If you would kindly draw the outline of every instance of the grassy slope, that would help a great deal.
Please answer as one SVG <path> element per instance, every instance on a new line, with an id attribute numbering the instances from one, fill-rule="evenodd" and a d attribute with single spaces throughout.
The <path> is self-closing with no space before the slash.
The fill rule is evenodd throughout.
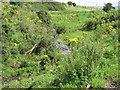
<path id="1" fill-rule="evenodd" d="M 58 15 L 58 13 L 56 12 L 52 13 L 52 16 L 54 24 L 61 24 L 65 26 L 66 26 L 66 32 L 68 31 L 68 33 L 66 33 L 61 34 L 60 38 L 57 40 L 63 43 L 67 44 L 70 39 L 79 37 L 84 36 L 82 32 L 83 31 L 85 30 L 82 28 L 86 21 L 92 20 L 94 17 L 98 17 L 102 15 L 101 13 L 100 15 L 100 11 L 102 14 L 102 10 L 99 8 L 90 7 L 86 8 L 82 7 L 67 7 L 67 9 L 66 13 L 62 13 Z M 117 73 L 118 71 L 118 62 L 116 56 L 116 55 L 112 57 L 111 55 L 111 58 L 108 54 L 108 58 L 101 58 L 101 60 L 97 67 L 94 70 L 93 68 L 93 72 L 98 72 L 96 73 L 100 75 L 99 78 L 97 77 L 92 78 L 92 82 L 91 82 L 93 86 L 97 88 L 101 86 L 102 87 L 107 87 L 108 81 L 107 81 L 102 78 L 109 77 L 114 78 L 113 80 L 117 81 L 118 79 L 118 77 L 115 77 L 119 74 Z M 109 40 L 113 40 L 112 39 L 111 37 L 108 37 L 108 39 L 104 40 L 103 47 L 107 49 L 106 50 L 107 52 L 111 52 L 112 55 L 113 50 L 115 50 L 114 53 L 115 51 L 114 55 L 117 51 L 116 48 L 113 47 L 116 46 L 114 42 Z M 95 35 L 96 31 L 89 31 L 86 33 L 90 34 L 84 37 L 85 39 L 83 40 L 91 39 L 92 36 L 94 39 L 94 35 L 97 36 Z M 95 13 L 87 12 L 83 12 L 86 10 L 95 10 L 99 11 Z M 101 62 L 103 62 L 107 65 L 105 66 L 103 67 L 105 68 L 101 68 L 100 65 Z M 111 25 L 111 23 L 107 24 L 106 23 L 104 27 L 109 26 L 107 25 Z M 99 31 L 101 29 L 106 29 L 104 28 L 99 27 Z M 73 15 L 79 15 L 77 16 L 71 16 Z M 101 46 L 103 45 L 101 44 L 100 44 Z M 110 88 L 109 85 L 108 88 Z M 106 66 L 109 65 L 111 66 Z M 100 73 L 102 74 L 99 74 Z M 114 74 L 115 73 L 117 74 Z"/>
<path id="2" fill-rule="evenodd" d="M 63 39 L 68 39 L 73 38 L 82 34 L 81 33 L 80 31 L 84 31 L 82 28 L 86 21 L 92 20 L 94 17 L 99 16 L 98 13 L 94 13 L 86 12 L 86 10 L 97 10 L 101 11 L 101 9 L 93 7 L 85 7 L 79 6 L 75 7 L 67 7 L 66 6 L 67 10 L 63 12 L 54 12 L 56 11 L 51 12 L 52 20 L 53 20 L 53 24 L 58 25 L 58 27 L 60 23 L 60 26 L 65 26 L 65 31 L 69 33 L 62 34 L 62 35 L 61 39 L 62 39 L 63 36 L 65 38 Z M 64 41 L 64 40 L 60 40 L 60 41 Z"/>
<path id="3" fill-rule="evenodd" d="M 82 6 L 79 6 L 75 7 L 67 7 L 65 8 L 71 11 L 79 11 L 92 10 L 99 10 L 99 8 L 93 7 L 86 7 Z"/>
<path id="4" fill-rule="evenodd" d="M 94 38 L 96 35 L 97 34 L 93 31 L 87 31 L 88 35 L 84 35 L 81 31 L 80 33 L 81 30 L 84 31 L 82 28 L 85 22 L 92 19 L 97 15 L 101 15 L 102 14 L 87 12 L 78 12 L 80 8 L 80 11 L 91 9 L 94 9 L 92 8 L 74 7 L 71 7 L 67 8 L 67 11 L 52 11 L 48 12 L 51 14 L 53 24 L 56 25 L 60 25 L 60 27 L 63 27 L 64 26 L 65 31 L 66 29 L 66 33 L 61 34 L 61 35 L 59 39 L 60 42 L 67 44 L 69 43 L 69 39 L 83 36 L 85 38 L 83 39 L 79 39 L 81 40 L 79 44 L 74 48 L 73 53 L 69 55 L 68 59 L 62 55 L 58 53 L 52 53 L 54 57 L 55 58 L 53 62 L 56 62 L 60 60 L 61 61 L 56 64 L 58 65 L 50 65 L 50 63 L 47 63 L 45 72 L 40 70 L 40 66 L 38 63 L 42 58 L 38 55 L 34 55 L 25 57 L 22 55 L 18 55 L 15 57 L 13 57 L 9 58 L 8 62 L 3 65 L 3 70 L 5 70 L 4 74 L 3 72 L 4 77 L 8 77 L 15 76 L 19 73 L 23 75 L 19 78 L 22 80 L 14 82 L 15 81 L 11 81 L 8 83 L 4 83 L 3 87 L 25 88 L 31 88 L 29 87 L 35 88 L 33 87 L 38 88 L 43 87 L 41 88 L 50 87 L 65 87 L 63 88 L 83 87 L 85 88 L 87 84 L 89 84 L 93 86 L 91 87 L 97 88 L 106 86 L 107 81 L 103 80 L 106 78 L 110 79 L 111 77 L 115 79 L 117 75 L 115 74 L 117 71 L 118 67 L 115 53 L 116 53 L 116 49 L 112 46 L 114 45 L 115 47 L 116 42 L 109 36 L 102 41 L 95 41 Z M 79 83 L 76 83 L 83 80 L 87 78 L 78 79 L 78 80 L 75 78 L 76 81 L 66 83 L 62 82 L 60 82 L 64 84 L 60 86 L 57 86 L 57 80 L 55 83 L 56 78 L 58 79 L 60 76 L 60 79 L 68 78 L 67 75 L 69 76 L 69 72 L 61 66 L 66 66 L 65 68 L 69 69 L 74 72 L 74 68 L 78 68 L 73 66 L 78 65 L 79 68 L 85 69 L 80 66 L 82 66 L 80 62 L 85 62 L 89 64 L 89 61 L 85 61 L 86 60 L 90 60 L 91 57 L 87 57 L 90 59 L 83 58 L 85 57 L 81 55 L 84 54 L 81 52 L 88 51 L 86 50 L 88 49 L 83 47 L 87 45 L 83 43 L 85 42 L 89 42 L 89 40 L 91 40 L 90 43 L 87 44 L 92 45 L 93 45 L 95 49 L 93 50 L 98 50 L 97 54 L 96 55 L 101 53 L 101 51 L 99 51 L 101 47 L 105 47 L 104 50 L 107 51 L 110 56 L 113 55 L 112 57 L 107 56 L 105 56 L 109 58 L 101 57 L 97 64 L 92 62 L 94 64 L 89 68 L 92 68 L 93 74 L 91 78 L 86 82 L 84 82 L 85 84 L 80 85 L 76 85 Z M 12 62 L 19 62 L 17 61 L 22 61 L 27 63 L 27 67 L 20 69 L 12 68 L 7 65 L 7 63 Z M 99 30 L 102 29 L 100 30 L 104 29 L 99 27 Z M 71 64 L 70 62 L 69 64 L 69 60 L 73 63 Z M 91 43 L 92 39 L 94 41 Z M 32 77 L 28 78 L 26 78 L 30 76 Z M 80 49 L 83 48 L 83 51 Z M 105 27 L 108 25 L 106 23 L 106 25 Z M 97 9 L 95 8 L 94 8 L 95 10 Z M 75 76 L 72 74 L 71 74 L 71 75 Z M 94 59 L 96 58 L 91 58 Z M 43 59 L 46 60 L 48 59 Z M 76 61 L 73 60 L 75 59 Z M 83 71 L 78 71 L 81 72 Z M 55 84 L 52 83 L 54 82 Z M 77 9 L 77 13 L 76 11 Z"/>

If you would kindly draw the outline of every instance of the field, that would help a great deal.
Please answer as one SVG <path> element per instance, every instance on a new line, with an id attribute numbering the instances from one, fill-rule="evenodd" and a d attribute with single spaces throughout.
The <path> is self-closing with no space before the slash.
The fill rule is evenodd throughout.
<path id="1" fill-rule="evenodd" d="M 111 10 L 107 13 L 100 8 L 88 7 L 78 6 L 74 7 L 63 5 L 65 4 L 57 3 L 7 3 L 3 2 L 2 5 L 2 9 L 0 9 L 2 13 L 2 28 L 2 79 L 3 77 L 2 84 L 2 88 L 29 88 L 27 89 L 35 88 L 118 88 L 120 81 L 119 77 L 118 60 L 120 43 L 119 40 L 120 40 L 118 28 L 119 28 L 118 23 L 119 14 L 117 9 Z M 70 52 L 66 54 L 63 54 L 63 50 L 68 50 L 69 48 Z M 55 44 L 53 41 L 58 34 L 57 40 L 58 44 Z"/>

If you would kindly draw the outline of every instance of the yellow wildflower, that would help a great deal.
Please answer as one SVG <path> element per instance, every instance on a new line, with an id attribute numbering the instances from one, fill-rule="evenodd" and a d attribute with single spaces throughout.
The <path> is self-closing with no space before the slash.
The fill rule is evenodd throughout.
<path id="1" fill-rule="evenodd" d="M 16 11 L 17 13 L 19 12 L 17 11 Z"/>
<path id="2" fill-rule="evenodd" d="M 4 5 L 3 8 L 6 8 Z"/>
<path id="3" fill-rule="evenodd" d="M 11 11 L 6 11 L 9 13 Z"/>
<path id="4" fill-rule="evenodd" d="M 14 43 L 14 46 L 17 46 L 17 43 Z"/>
<path id="5" fill-rule="evenodd" d="M 8 5 L 11 7 L 12 7 L 12 5 Z"/>
<path id="6" fill-rule="evenodd" d="M 103 26 L 105 24 L 100 24 Z"/>
<path id="7" fill-rule="evenodd" d="M 87 32 L 83 32 L 83 34 L 89 34 Z"/>
<path id="8" fill-rule="evenodd" d="M 72 38 L 74 39 L 70 39 L 70 42 L 73 42 L 78 43 L 78 39 L 76 38 Z"/>
<path id="9" fill-rule="evenodd" d="M 8 2 L 4 2 L 2 3 L 6 3 Z"/>
<path id="10" fill-rule="evenodd" d="M 108 26 L 109 31 L 110 30 L 113 30 L 114 29 L 113 26 Z"/>
<path id="11" fill-rule="evenodd" d="M 53 14 L 55 11 L 52 11 Z"/>
<path id="12" fill-rule="evenodd" d="M 5 18 L 4 17 L 5 21 L 9 21 L 7 20 L 9 19 Z"/>
<path id="13" fill-rule="evenodd" d="M 42 21 L 40 20 L 36 21 L 42 23 Z"/>
<path id="14" fill-rule="evenodd" d="M 105 23 L 105 20 L 100 21 L 103 23 Z"/>
<path id="15" fill-rule="evenodd" d="M 114 23 L 116 21 L 111 21 Z"/>
<path id="16" fill-rule="evenodd" d="M 116 44 L 119 46 L 120 46 L 120 43 Z"/>
<path id="17" fill-rule="evenodd" d="M 102 12 L 103 15 L 106 15 L 106 12 Z"/>
<path id="18" fill-rule="evenodd" d="M 48 55 L 44 55 L 41 57 L 46 57 L 47 59 Z"/>
<path id="19" fill-rule="evenodd" d="M 75 14 L 71 14 L 72 17 L 78 16 Z"/>
<path id="20" fill-rule="evenodd" d="M 28 20 L 30 20 L 29 16 L 27 19 Z"/>
<path id="21" fill-rule="evenodd" d="M 108 34 L 108 32 L 105 32 L 105 34 Z"/>
<path id="22" fill-rule="evenodd" d="M 37 19 L 40 17 L 36 16 Z"/>

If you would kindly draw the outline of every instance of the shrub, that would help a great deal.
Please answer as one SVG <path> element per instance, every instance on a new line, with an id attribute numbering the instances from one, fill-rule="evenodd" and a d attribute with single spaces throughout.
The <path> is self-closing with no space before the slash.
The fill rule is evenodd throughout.
<path id="1" fill-rule="evenodd" d="M 51 19 L 49 14 L 45 11 L 41 10 L 42 11 L 36 12 L 38 17 L 42 20 L 42 22 L 48 25 L 52 24 L 51 23 Z"/>
<path id="2" fill-rule="evenodd" d="M 93 20 L 91 21 L 86 22 L 84 26 L 87 31 L 91 30 L 95 30 L 97 27 L 99 23 L 99 21 Z"/>
<path id="3" fill-rule="evenodd" d="M 110 10 L 112 11 L 108 12 L 109 13 L 100 18 L 102 19 L 106 21 L 106 22 L 110 22 L 118 20 L 120 17 L 118 16 L 118 12 L 115 10 Z"/>
<path id="4" fill-rule="evenodd" d="M 53 28 L 55 29 L 57 34 L 60 34 L 65 33 L 65 26 L 63 25 L 54 25 Z"/>
<path id="5" fill-rule="evenodd" d="M 76 5 L 76 3 L 73 3 L 74 8 Z"/>
<path id="6" fill-rule="evenodd" d="M 107 12 L 112 9 L 116 9 L 114 7 L 113 8 L 111 3 L 109 3 L 105 4 L 105 6 L 103 8 L 104 11 Z"/>
<path id="7" fill-rule="evenodd" d="M 66 3 L 69 5 L 73 5 L 74 4 L 70 1 Z"/>

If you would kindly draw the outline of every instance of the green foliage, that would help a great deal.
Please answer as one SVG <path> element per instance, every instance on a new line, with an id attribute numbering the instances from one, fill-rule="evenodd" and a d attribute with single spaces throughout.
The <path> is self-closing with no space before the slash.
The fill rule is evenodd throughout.
<path id="1" fill-rule="evenodd" d="M 55 33 L 53 29 L 51 27 L 50 17 L 48 13 L 44 11 L 39 12 L 38 11 L 36 15 L 36 12 L 29 11 L 28 9 L 22 8 L 8 4 L 5 4 L 3 10 L 2 9 L 3 14 L 2 19 L 3 17 L 2 29 L 3 39 L 3 61 L 6 61 L 11 55 L 16 54 L 23 54 L 28 50 L 33 47 L 34 44 L 37 44 L 41 42 L 41 38 L 48 37 L 50 38 L 48 39 L 52 39 L 51 36 L 49 37 L 48 34 L 50 35 L 54 35 Z M 26 10 L 24 13 L 24 9 Z M 11 15 L 12 13 L 12 17 Z"/>
<path id="2" fill-rule="evenodd" d="M 40 12 L 36 12 L 38 17 L 42 20 L 42 22 L 48 25 L 52 24 L 51 23 L 51 19 L 49 14 L 45 11 L 38 11 Z"/>
<path id="3" fill-rule="evenodd" d="M 105 4 L 105 6 L 103 8 L 104 11 L 107 12 L 112 9 L 116 9 L 114 7 L 113 8 L 111 3 L 109 3 Z"/>
<path id="4" fill-rule="evenodd" d="M 69 5 L 73 5 L 74 4 L 70 1 L 66 3 Z"/>
<path id="5" fill-rule="evenodd" d="M 65 10 L 65 8 L 63 3 L 55 2 L 40 2 L 38 3 L 36 2 L 32 3 L 29 3 L 34 7 L 32 9 L 36 11 L 44 10 L 47 11 L 45 10 L 54 11 Z"/>
<path id="6" fill-rule="evenodd" d="M 77 3 L 72 3 L 75 8 L 76 4 Z"/>
<path id="7" fill-rule="evenodd" d="M 71 6 L 72 4 L 75 8 L 76 4 L 76 3 L 70 1 L 66 3 Z"/>
<path id="8" fill-rule="evenodd" d="M 57 34 L 61 34 L 67 32 L 65 30 L 65 26 L 61 25 L 54 25 L 53 28 L 55 29 Z"/>
<path id="9" fill-rule="evenodd" d="M 110 14 L 104 15 L 101 19 L 107 20 L 105 21 L 108 22 L 111 21 L 109 22 L 115 21 L 119 19 L 118 12 L 115 11 L 117 10 L 110 10 L 112 11 L 108 12 Z M 108 21 L 108 20 L 109 20 L 110 21 Z"/>
<path id="10" fill-rule="evenodd" d="M 12 7 L 10 3 L 4 3 L 2 10 L 1 10 L 3 14 L 1 18 L 3 19 L 2 28 L 2 54 L 3 54 L 2 58 L 3 62 L 2 65 L 3 73 L 2 71 L 3 77 L 3 88 L 25 88 L 29 89 L 34 88 L 85 88 L 89 85 L 94 88 L 105 88 L 107 85 L 109 79 L 112 79 L 112 81 L 118 81 L 117 76 L 118 78 L 118 63 L 117 59 L 118 57 L 117 52 L 118 54 L 118 48 L 120 44 L 118 42 L 118 36 L 117 17 L 119 17 L 116 10 L 112 10 L 107 13 L 100 11 L 91 12 L 81 11 L 75 11 L 75 10 L 83 7 L 70 7 L 65 11 L 55 11 L 58 10 L 64 10 L 56 7 L 62 4 L 57 3 L 12 3 Z M 54 37 L 56 34 L 60 34 L 58 38 L 58 41 L 68 46 L 71 52 L 67 55 L 62 55 L 62 48 L 56 48 L 55 44 L 52 42 Z M 31 54 L 24 54 L 29 50 L 36 44 L 37 45 Z"/>
<path id="11" fill-rule="evenodd" d="M 106 88 L 105 85 L 106 83 L 103 79 L 101 82 L 101 79 L 97 78 L 98 79 L 94 78 L 92 80 L 92 84 L 94 88 L 102 88 L 100 87 Z"/>
<path id="12" fill-rule="evenodd" d="M 86 27 L 84 28 L 88 31 L 97 29 L 97 27 L 99 23 L 98 19 L 97 21 L 95 20 L 91 20 L 87 22 L 86 22 L 84 27 Z"/>

